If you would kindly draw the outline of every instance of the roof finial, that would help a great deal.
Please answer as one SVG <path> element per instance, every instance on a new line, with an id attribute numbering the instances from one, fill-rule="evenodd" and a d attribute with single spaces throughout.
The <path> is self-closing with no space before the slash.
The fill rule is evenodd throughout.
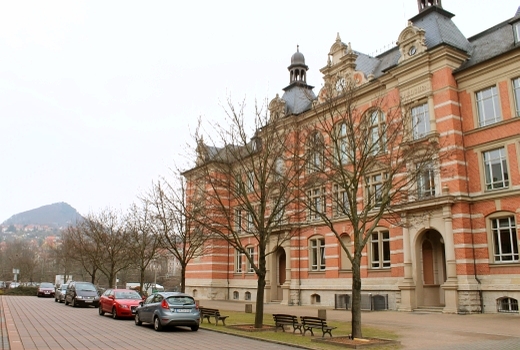
<path id="1" fill-rule="evenodd" d="M 299 44 L 297 44 L 297 52 L 299 52 Z"/>

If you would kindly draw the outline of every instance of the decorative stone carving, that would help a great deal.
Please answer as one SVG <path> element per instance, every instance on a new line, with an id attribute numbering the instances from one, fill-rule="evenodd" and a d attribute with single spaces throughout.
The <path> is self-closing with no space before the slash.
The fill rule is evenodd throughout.
<path id="1" fill-rule="evenodd" d="M 270 114 L 270 120 L 273 121 L 277 120 L 280 118 L 284 117 L 286 113 L 286 102 L 282 99 L 280 98 L 278 94 L 277 93 L 275 98 L 271 100 L 268 107 Z"/>
<path id="2" fill-rule="evenodd" d="M 425 38 L 425 31 L 422 29 L 413 25 L 413 24 L 410 20 L 407 27 L 403 30 L 399 36 L 397 43 L 401 55 L 398 61 L 400 63 L 406 60 L 414 58 L 427 50 Z"/>

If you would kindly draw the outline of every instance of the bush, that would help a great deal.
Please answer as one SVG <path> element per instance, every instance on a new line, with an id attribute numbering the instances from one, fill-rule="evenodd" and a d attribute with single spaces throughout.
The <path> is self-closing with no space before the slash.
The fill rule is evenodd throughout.
<path id="1" fill-rule="evenodd" d="M 21 287 L 14 288 L 10 288 L 4 289 L 4 295 L 13 295 L 32 296 L 36 296 L 37 294 L 38 287 L 32 286 L 19 286 Z"/>

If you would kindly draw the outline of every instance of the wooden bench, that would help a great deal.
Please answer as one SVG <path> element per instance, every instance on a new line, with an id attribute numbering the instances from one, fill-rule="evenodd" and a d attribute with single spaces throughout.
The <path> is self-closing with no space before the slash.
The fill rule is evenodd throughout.
<path id="1" fill-rule="evenodd" d="M 298 318 L 298 317 L 294 315 L 282 314 L 273 314 L 273 318 L 276 326 L 275 330 L 276 332 L 278 328 L 281 328 L 285 333 L 285 329 L 284 326 L 287 325 L 292 326 L 294 334 L 296 330 L 299 330 L 301 334 L 302 332 L 302 324 L 299 323 Z"/>
<path id="2" fill-rule="evenodd" d="M 203 323 L 203 319 L 206 318 L 209 324 L 210 323 L 211 325 L 210 318 L 214 318 L 215 320 L 215 324 L 218 325 L 218 321 L 222 321 L 222 322 L 225 327 L 225 320 L 230 316 L 225 316 L 221 315 L 219 310 L 217 309 L 213 309 L 209 308 L 199 307 L 199 309 L 201 317 L 201 323 Z"/>
<path id="3" fill-rule="evenodd" d="M 331 338 L 332 336 L 331 331 L 338 327 L 333 327 L 327 326 L 326 320 L 322 319 L 318 317 L 305 316 L 301 316 L 301 320 L 303 329 L 304 330 L 303 335 L 305 335 L 307 331 L 310 331 L 312 336 L 314 336 L 313 331 L 314 328 L 323 330 L 322 331 L 322 338 L 324 337 L 326 333 L 330 335 Z"/>

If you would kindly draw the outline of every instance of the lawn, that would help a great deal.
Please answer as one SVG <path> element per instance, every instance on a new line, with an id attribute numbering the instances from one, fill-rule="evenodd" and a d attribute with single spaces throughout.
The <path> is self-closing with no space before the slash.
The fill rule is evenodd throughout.
<path id="1" fill-rule="evenodd" d="M 315 349 L 336 350 L 341 348 L 336 345 L 326 344 L 310 341 L 313 338 L 321 338 L 321 331 L 315 331 L 315 336 L 311 337 L 308 332 L 304 337 L 298 331 L 293 335 L 291 327 L 285 327 L 290 329 L 284 333 L 279 328 L 277 333 L 274 330 L 250 332 L 233 328 L 234 325 L 253 325 L 255 314 L 233 311 L 220 310 L 221 314 L 229 316 L 226 320 L 226 327 L 219 323 L 217 327 L 212 319 L 212 324 L 208 324 L 206 320 L 201 324 L 201 328 L 216 331 L 248 337 L 301 346 L 310 349 Z M 397 336 L 393 333 L 369 327 L 363 327 L 363 336 L 369 338 L 379 338 L 396 340 Z M 351 327 L 350 322 L 332 321 L 328 321 L 327 324 L 336 328 L 332 333 L 334 337 L 346 336 L 351 333 Z M 390 345 L 370 347 L 373 350 L 395 350 L 400 349 L 400 345 Z M 264 325 L 275 325 L 271 314 L 264 314 Z"/>

